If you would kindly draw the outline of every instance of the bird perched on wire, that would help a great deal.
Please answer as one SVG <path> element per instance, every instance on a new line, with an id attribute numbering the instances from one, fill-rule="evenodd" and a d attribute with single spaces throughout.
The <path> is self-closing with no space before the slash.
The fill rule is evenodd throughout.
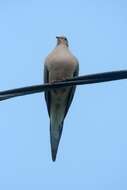
<path id="1" fill-rule="evenodd" d="M 59 89 L 55 89 L 50 91 L 46 91 L 45 94 L 45 98 L 47 106 L 49 116 L 50 120 L 50 140 L 51 146 L 52 160 L 55 161 L 58 148 L 63 128 L 64 120 L 67 114 L 69 108 L 71 104 L 75 91 L 76 86 L 71 86 L 73 87 L 64 87 Z M 44 83 L 51 83 L 70 78 L 77 76 L 78 76 L 79 70 L 79 66 L 77 58 L 70 52 L 69 48 L 69 44 L 67 38 L 64 36 L 57 36 L 57 44 L 55 48 L 53 50 L 47 57 L 44 64 Z"/>

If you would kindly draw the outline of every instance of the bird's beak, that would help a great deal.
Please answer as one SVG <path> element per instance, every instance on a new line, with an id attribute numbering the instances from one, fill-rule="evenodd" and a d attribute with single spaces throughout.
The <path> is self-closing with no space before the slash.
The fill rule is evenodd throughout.
<path id="1" fill-rule="evenodd" d="M 56 39 L 59 39 L 59 36 L 56 36 Z"/>

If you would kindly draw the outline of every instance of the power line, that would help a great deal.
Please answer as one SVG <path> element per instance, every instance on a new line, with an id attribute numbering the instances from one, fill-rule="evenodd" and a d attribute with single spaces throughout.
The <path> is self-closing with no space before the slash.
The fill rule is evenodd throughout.
<path id="1" fill-rule="evenodd" d="M 123 70 L 119 71 L 115 71 L 100 73 L 85 75 L 65 80 L 50 84 L 51 83 L 39 85 L 35 85 L 26 87 L 19 88 L 3 91 L 0 92 L 0 101 L 1 101 L 12 98 L 20 96 L 29 95 L 31 94 L 43 92 L 47 90 L 51 90 L 54 89 L 59 88 L 76 85 L 83 85 L 97 83 L 112 81 L 117 80 L 127 79 L 127 70 Z"/>

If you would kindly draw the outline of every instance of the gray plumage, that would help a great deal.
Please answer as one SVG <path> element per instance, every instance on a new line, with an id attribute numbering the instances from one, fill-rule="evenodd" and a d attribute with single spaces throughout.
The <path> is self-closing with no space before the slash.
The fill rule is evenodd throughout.
<path id="1" fill-rule="evenodd" d="M 45 93 L 45 97 L 47 105 L 48 112 L 50 119 L 50 140 L 51 146 L 52 160 L 55 161 L 60 139 L 61 137 L 63 126 L 64 120 L 72 101 L 74 94 L 75 90 L 75 86 L 71 87 L 67 87 L 59 89 L 55 89 L 51 91 L 46 91 Z M 68 42 L 67 38 L 62 36 L 63 37 L 57 37 L 57 44 L 53 51 L 48 55 L 45 61 L 44 68 L 44 82 L 47 83 L 52 83 L 56 81 L 62 80 L 76 76 L 78 76 L 79 69 L 79 65 L 77 60 L 70 51 L 68 47 Z"/>

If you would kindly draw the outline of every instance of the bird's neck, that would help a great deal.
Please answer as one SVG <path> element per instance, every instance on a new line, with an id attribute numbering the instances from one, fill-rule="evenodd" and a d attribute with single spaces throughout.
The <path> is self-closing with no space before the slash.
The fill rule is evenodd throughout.
<path id="1" fill-rule="evenodd" d="M 58 42 L 57 45 L 57 47 L 63 47 L 68 48 L 68 44 L 63 42 Z"/>

